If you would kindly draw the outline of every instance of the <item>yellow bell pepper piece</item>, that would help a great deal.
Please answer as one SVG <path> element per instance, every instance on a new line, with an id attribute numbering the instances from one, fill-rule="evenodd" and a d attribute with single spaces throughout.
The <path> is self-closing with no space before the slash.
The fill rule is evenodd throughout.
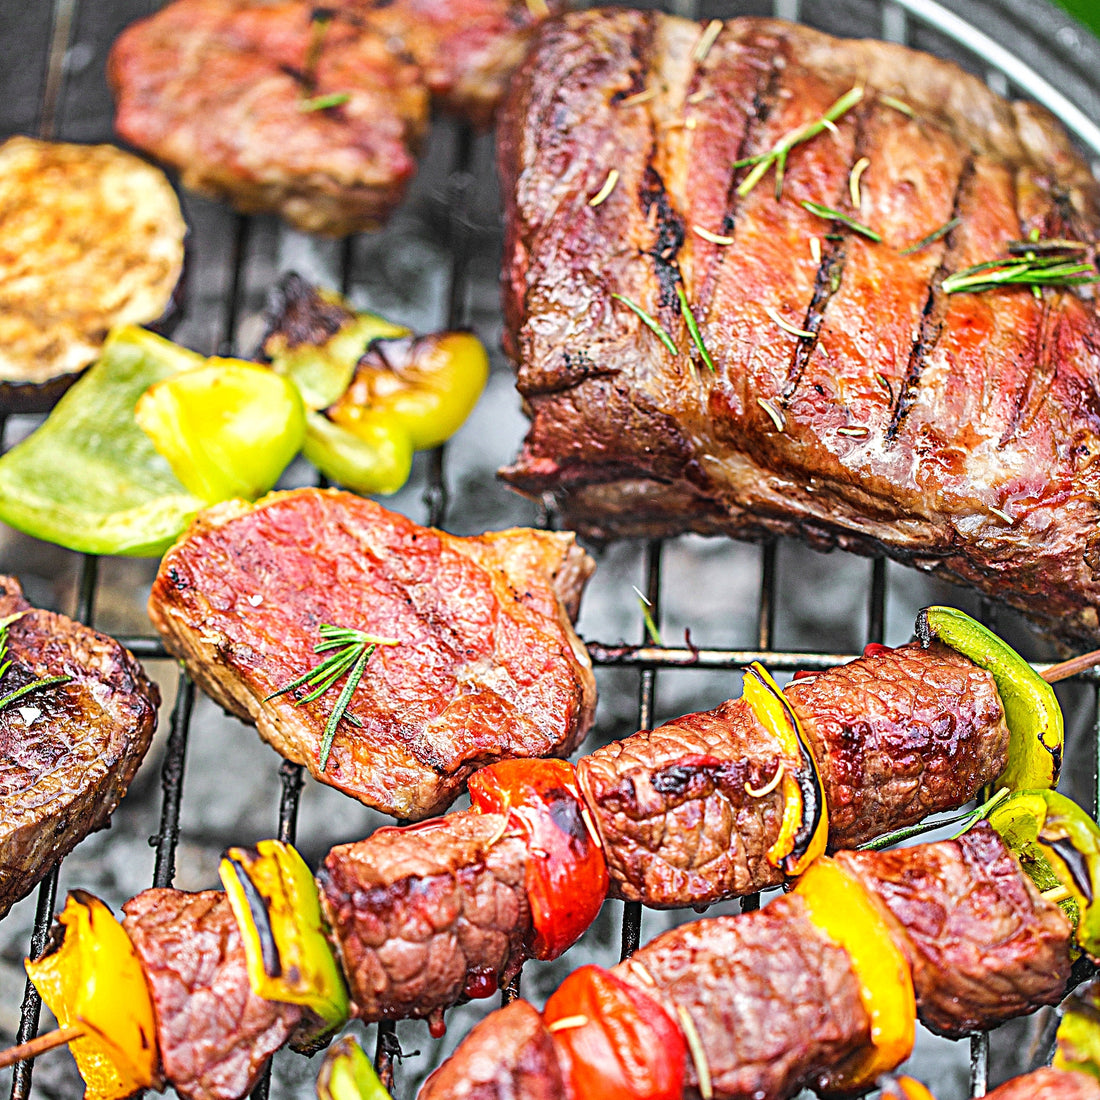
<path id="1" fill-rule="evenodd" d="M 783 815 L 778 835 L 766 854 L 767 861 L 791 876 L 797 876 L 825 850 L 828 836 L 828 811 L 818 767 L 797 717 L 773 678 L 759 663 L 753 662 L 744 676 L 743 697 L 761 723 L 779 742 L 785 755 L 799 757 L 801 762 L 796 774 L 785 768 L 780 783 L 783 805 Z"/>
<path id="2" fill-rule="evenodd" d="M 916 1008 L 911 972 L 905 958 L 891 936 L 888 925 L 861 883 L 830 857 L 820 857 L 806 870 L 793 891 L 803 898 L 811 922 L 849 954 L 860 991 L 861 1001 L 871 1020 L 871 1049 L 857 1054 L 829 1076 L 829 1091 L 850 1091 L 872 1085 L 881 1074 L 895 1068 L 911 1054 L 915 1036 Z"/>
<path id="3" fill-rule="evenodd" d="M 1057 1029 L 1056 1046 L 1053 1064 L 1057 1069 L 1078 1071 L 1100 1079 L 1100 983 L 1094 980 L 1065 1001 L 1063 1017 Z"/>
<path id="4" fill-rule="evenodd" d="M 391 1100 L 391 1095 L 382 1083 L 359 1043 L 352 1036 L 345 1036 L 332 1046 L 326 1054 L 319 1073 L 316 1085 L 318 1100 Z"/>
<path id="5" fill-rule="evenodd" d="M 70 893 L 58 920 L 64 932 L 60 944 L 37 960 L 25 960 L 26 973 L 63 1028 L 81 1028 L 83 1035 L 68 1043 L 86 1085 L 85 1100 L 120 1100 L 145 1087 L 160 1087 L 155 1018 L 150 994 L 141 962 L 126 932 L 104 903 L 81 890 Z"/>
<path id="6" fill-rule="evenodd" d="M 1044 680 L 1005 642 L 964 612 L 950 607 L 936 606 L 923 609 L 917 617 L 916 632 L 924 645 L 934 636 L 993 675 L 1001 699 L 1010 736 L 1006 767 L 990 786 L 991 791 L 1006 787 L 1013 791 L 1056 787 L 1063 753 L 1064 735 L 1063 715 L 1052 687 Z"/>
<path id="7" fill-rule="evenodd" d="M 387 495 L 398 491 L 408 479 L 412 468 L 413 448 L 410 435 L 399 423 L 380 418 L 360 424 L 354 433 L 330 421 L 323 413 L 308 413 L 303 450 L 306 458 L 331 481 L 349 490 L 364 494 L 378 493 Z"/>
<path id="8" fill-rule="evenodd" d="M 896 1077 L 889 1075 L 879 1082 L 883 1097 L 893 1097 L 899 1100 L 935 1100 L 934 1096 L 924 1084 L 907 1075 L 900 1075 Z"/>
<path id="9" fill-rule="evenodd" d="M 348 1019 L 350 1002 L 343 976 L 326 938 L 316 884 L 304 860 L 292 846 L 273 840 L 264 840 L 254 849 L 230 848 L 218 869 L 242 936 L 250 985 L 255 994 L 266 999 L 303 1005 L 317 1018 L 308 1022 L 291 1041 L 297 1049 L 313 1049 Z"/>
<path id="10" fill-rule="evenodd" d="M 134 413 L 137 422 L 186 488 L 202 500 L 212 503 L 240 496 L 252 500 L 271 489 L 302 446 L 305 432 L 305 413 L 299 393 L 294 384 L 262 367 L 236 359 L 207 359 L 196 369 L 184 371 L 151 386 L 138 400 Z"/>

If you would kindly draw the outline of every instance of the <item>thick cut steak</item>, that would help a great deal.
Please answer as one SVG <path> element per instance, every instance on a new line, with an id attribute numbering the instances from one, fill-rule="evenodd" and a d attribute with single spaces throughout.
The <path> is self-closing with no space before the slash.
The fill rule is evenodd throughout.
<path id="1" fill-rule="evenodd" d="M 659 14 L 610 9 L 577 13 L 544 25 L 505 106 L 499 147 L 506 211 L 505 334 L 531 427 L 519 459 L 502 475 L 524 493 L 558 495 L 567 524 L 594 538 L 696 531 L 750 538 L 796 534 L 818 547 L 880 553 L 970 584 L 1017 607 L 1066 640 L 1096 644 L 1100 636 L 1100 465 L 1100 326 L 1092 288 L 946 293 L 945 277 L 1006 254 L 1009 243 L 1034 236 L 1085 242 L 1078 256 L 1094 263 L 1098 225 L 1097 185 L 1057 124 L 1033 104 L 1006 102 L 949 63 L 889 44 L 834 39 L 804 27 L 751 18 L 729 20 L 706 50 L 703 25 Z M 847 92 L 864 93 L 829 129 L 792 147 L 778 197 L 774 169 L 747 190 L 748 167 L 733 167 L 823 116 Z M 806 208 L 805 201 L 837 210 L 882 235 L 881 243 Z M 650 314 L 678 350 L 673 355 L 622 298 Z M 716 369 L 708 369 L 687 326 L 689 308 Z M 911 248 L 951 223 L 950 231 L 921 248 Z"/>
<path id="2" fill-rule="evenodd" d="M 30 607 L 13 577 L 0 577 L 0 620 L 9 620 L 8 667 L 0 678 L 0 698 L 37 680 L 66 675 L 70 680 L 31 692 L 0 708 L 0 917 L 87 834 L 106 826 L 142 762 L 156 728 L 159 691 L 146 677 L 136 658 L 114 640 L 64 616 Z"/>
<path id="3" fill-rule="evenodd" d="M 303 490 L 272 494 L 254 505 L 234 501 L 203 513 L 163 560 L 150 598 L 149 613 L 171 652 L 184 660 L 198 684 L 226 709 L 257 726 L 261 735 L 286 757 L 307 766 L 316 778 L 394 816 L 419 819 L 447 808 L 476 768 L 503 757 L 568 756 L 590 726 L 595 708 L 595 682 L 587 653 L 571 626 L 593 563 L 568 534 L 516 529 L 463 539 L 421 526 L 364 498 L 336 491 Z M 353 628 L 396 643 L 376 649 L 336 731 L 324 771 L 319 762 L 324 730 L 345 680 L 307 703 L 308 687 L 271 697 L 322 660 L 314 651 L 322 624 Z"/>

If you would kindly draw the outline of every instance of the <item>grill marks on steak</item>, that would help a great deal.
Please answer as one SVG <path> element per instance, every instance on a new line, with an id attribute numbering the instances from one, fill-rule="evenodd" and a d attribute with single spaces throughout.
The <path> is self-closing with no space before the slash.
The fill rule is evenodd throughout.
<path id="1" fill-rule="evenodd" d="M 835 857 L 878 898 L 912 970 L 921 1021 L 937 1032 L 957 1037 L 1061 1000 L 1070 972 L 1070 924 L 1058 906 L 1041 897 L 998 835 L 983 821 L 956 840 L 879 853 L 842 851 Z"/>
<path id="2" fill-rule="evenodd" d="M 147 679 L 135 658 L 115 641 L 64 616 L 30 607 L 14 577 L 0 577 L 0 619 L 23 612 L 9 627 L 9 657 L 12 662 L 0 686 L 1 696 L 43 677 L 68 676 L 70 681 L 33 692 L 0 711 L 0 917 L 88 834 L 107 825 L 144 757 L 156 729 L 159 689 Z"/>
<path id="3" fill-rule="evenodd" d="M 224 893 L 212 890 L 193 894 L 165 888 L 153 888 L 139 894 L 124 904 L 123 925 L 141 960 L 153 1000 L 159 1052 L 164 1075 L 180 1095 L 190 1100 L 235 1100 L 248 1094 L 258 1081 L 269 1056 L 286 1042 L 304 1013 L 300 1006 L 266 1000 L 254 994 L 249 984 L 244 948 L 235 918 Z"/>
<path id="4" fill-rule="evenodd" d="M 728 20 L 701 65 L 692 57 L 702 27 L 652 13 L 590 10 L 547 25 L 514 84 L 500 143 L 508 228 L 505 287 L 508 350 L 518 361 L 518 384 L 532 422 L 523 452 L 504 476 L 526 493 L 559 493 L 567 522 L 596 538 L 692 530 L 750 536 L 797 534 L 817 545 L 881 552 L 976 585 L 1014 604 L 1066 638 L 1096 639 L 1100 593 L 1096 452 L 1100 446 L 1100 320 L 1092 298 L 1048 289 L 1037 301 L 1026 288 L 946 296 L 945 276 L 996 256 L 1031 230 L 1067 233 L 1093 246 L 1100 226 L 1096 185 L 1052 120 L 1035 106 L 1007 103 L 949 64 L 886 43 L 846 42 L 772 20 Z M 735 190 L 748 171 L 729 167 L 812 120 L 855 85 L 867 93 L 836 127 L 791 150 L 779 203 L 771 171 L 742 199 Z M 801 199 L 838 207 L 884 235 L 881 245 L 803 210 Z M 674 298 L 681 280 L 718 373 L 702 369 Z M 628 297 L 659 320 L 682 351 L 674 357 L 612 293 Z M 613 164 L 621 173 L 618 185 L 599 207 L 586 206 Z M 949 235 L 908 256 L 901 252 L 958 216 L 962 221 Z M 858 213 L 847 193 L 851 168 L 867 156 Z M 691 229 L 695 224 L 733 238 L 731 246 L 706 242 Z M 656 95 L 632 107 L 620 93 L 642 87 Z M 812 337 L 790 335 L 771 320 L 769 309 Z M 670 249 L 669 225 L 684 225 L 683 243 Z M 905 101 L 914 118 L 892 107 L 883 95 Z M 813 236 L 821 241 L 820 263 L 808 248 Z"/>
<path id="5" fill-rule="evenodd" d="M 443 1009 L 466 997 L 485 997 L 510 980 L 522 965 L 531 919 L 524 883 L 528 854 L 523 840 L 505 833 L 505 817 L 468 811 L 411 827 L 378 829 L 368 840 L 333 848 L 318 874 L 322 904 L 338 948 L 359 1019 L 369 1022 L 387 1018 L 428 1017 L 441 1027 Z"/>
<path id="6" fill-rule="evenodd" d="M 781 765 L 795 772 L 801 761 L 785 756 L 742 698 L 611 744 L 581 758 L 577 766 L 580 785 L 603 841 L 613 895 L 659 908 L 708 903 L 778 884 L 783 878 L 764 856 L 777 837 L 783 812 L 779 788 L 755 798 L 745 788 L 763 789 Z M 819 767 L 829 811 L 829 843 L 832 848 L 850 847 L 967 801 L 1004 769 L 1009 739 L 993 677 L 939 642 L 927 650 L 914 643 L 874 654 L 788 685 L 784 693 L 800 720 Z"/>
<path id="7" fill-rule="evenodd" d="M 315 490 L 271 494 L 256 505 L 233 503 L 206 511 L 164 558 L 150 598 L 150 615 L 166 644 L 214 699 L 257 729 L 283 755 L 307 766 L 316 778 L 397 817 L 420 818 L 447 808 L 474 769 L 501 757 L 569 755 L 592 723 L 596 688 L 589 659 L 570 622 L 593 564 L 569 534 L 517 529 L 464 539 L 423 527 L 353 494 Z M 290 694 L 268 697 L 317 664 L 313 649 L 321 623 L 353 627 L 400 643 L 376 650 L 346 711 L 362 724 L 340 723 L 324 773 L 317 764 L 324 727 L 335 701 L 334 691 L 299 707 Z"/>

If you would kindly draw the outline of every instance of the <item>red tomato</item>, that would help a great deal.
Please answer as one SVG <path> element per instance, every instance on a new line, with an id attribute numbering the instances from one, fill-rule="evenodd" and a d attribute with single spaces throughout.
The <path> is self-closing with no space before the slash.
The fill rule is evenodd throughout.
<path id="1" fill-rule="evenodd" d="M 587 964 L 570 975 L 548 1001 L 543 1015 L 568 1071 L 569 1084 L 574 1100 L 681 1100 L 688 1047 L 680 1029 L 658 1001 L 604 969 Z"/>
<path id="2" fill-rule="evenodd" d="M 608 890 L 608 874 L 603 854 L 589 830 L 582 813 L 583 803 L 573 766 L 562 760 L 506 760 L 479 770 L 468 781 L 471 803 L 478 811 L 508 814 L 510 828 L 520 829 L 532 854 L 525 871 L 525 886 L 531 908 L 535 936 L 527 948 L 536 959 L 553 959 L 573 944 L 594 920 Z"/>

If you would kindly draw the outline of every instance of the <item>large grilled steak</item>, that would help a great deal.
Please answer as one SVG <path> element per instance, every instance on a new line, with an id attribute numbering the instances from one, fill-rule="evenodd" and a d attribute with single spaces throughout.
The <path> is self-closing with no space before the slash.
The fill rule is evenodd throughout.
<path id="1" fill-rule="evenodd" d="M 30 607 L 13 577 L 0 577 L 0 621 L 9 620 L 7 659 L 12 663 L 0 675 L 0 698 L 5 698 L 32 682 L 53 677 L 70 677 L 67 682 L 36 689 L 0 707 L 0 916 L 25 895 L 87 834 L 106 826 L 143 759 L 154 734 L 160 697 L 157 687 L 147 679 L 135 658 L 115 641 L 64 616 Z"/>
<path id="2" fill-rule="evenodd" d="M 474 769 L 501 757 L 569 755 L 592 723 L 596 686 L 587 652 L 571 626 L 593 563 L 568 534 L 516 529 L 464 539 L 418 525 L 368 500 L 340 491 L 301 490 L 270 495 L 254 505 L 234 501 L 203 513 L 163 560 L 148 605 L 154 624 L 200 685 L 226 709 L 257 726 L 261 735 L 285 756 L 308 767 L 317 779 L 397 817 L 420 818 L 447 808 Z M 395 642 L 373 653 L 336 733 L 325 768 L 319 763 L 325 727 L 345 680 L 308 702 L 309 687 L 276 695 L 322 660 L 314 651 L 322 624 L 353 628 Z"/>
<path id="3" fill-rule="evenodd" d="M 1071 256 L 1094 265 L 1099 222 L 1097 185 L 1053 118 L 1031 104 L 1006 102 L 950 64 L 889 44 L 834 39 L 804 27 L 745 17 L 714 28 L 658 14 L 609 9 L 583 12 L 546 24 L 513 85 L 499 140 L 507 223 L 504 287 L 508 350 L 518 363 L 518 385 L 532 422 L 522 453 L 503 476 L 532 495 L 558 494 L 567 524 L 595 538 L 697 531 L 751 538 L 796 534 L 818 547 L 882 553 L 995 594 L 1065 639 L 1095 644 L 1100 637 L 1100 503 L 1098 499 L 1100 328 L 1092 286 L 947 293 L 946 277 L 1005 255 L 1011 241 L 1084 241 Z M 749 188 L 751 166 L 733 167 L 825 115 L 850 92 L 833 125 L 790 147 L 779 197 L 774 166 Z M 828 207 L 881 235 L 880 243 L 802 203 Z M 649 314 L 678 350 L 673 355 L 628 302 Z"/>

